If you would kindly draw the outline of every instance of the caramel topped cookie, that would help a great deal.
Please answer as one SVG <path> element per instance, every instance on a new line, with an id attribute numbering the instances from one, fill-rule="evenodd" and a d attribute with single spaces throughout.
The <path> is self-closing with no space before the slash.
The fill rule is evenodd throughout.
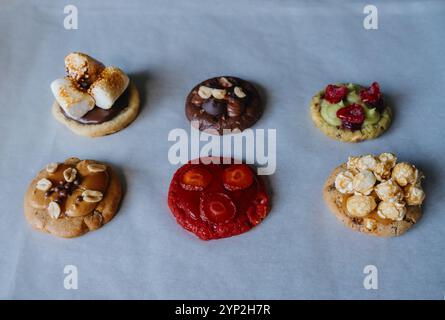
<path id="1" fill-rule="evenodd" d="M 425 198 L 425 194 L 421 185 L 421 181 L 425 176 L 413 165 L 405 162 L 397 163 L 397 158 L 392 153 L 383 153 L 378 156 L 368 155 L 357 157 L 350 157 L 347 163 L 336 168 L 326 182 L 323 193 L 326 202 L 335 215 L 344 223 L 353 229 L 378 236 L 397 236 L 402 234 L 414 225 L 422 216 L 421 206 Z"/>
<path id="2" fill-rule="evenodd" d="M 231 133 L 230 131 L 240 132 L 252 126 L 262 115 L 263 109 L 260 97 L 255 87 L 248 82 L 239 78 L 227 76 L 213 78 L 206 80 L 194 87 L 187 97 L 185 109 L 187 118 L 191 121 L 193 125 L 203 132 L 205 130 L 209 133 L 221 135 Z"/>
<path id="3" fill-rule="evenodd" d="M 25 196 L 24 207 L 26 219 L 36 229 L 62 237 L 74 237 L 79 236 L 89 231 L 95 230 L 111 220 L 117 211 L 122 195 L 121 185 L 116 175 L 110 167 L 102 163 L 91 160 L 82 160 L 75 158 L 71 158 L 62 163 L 50 163 L 43 169 L 31 183 Z"/>

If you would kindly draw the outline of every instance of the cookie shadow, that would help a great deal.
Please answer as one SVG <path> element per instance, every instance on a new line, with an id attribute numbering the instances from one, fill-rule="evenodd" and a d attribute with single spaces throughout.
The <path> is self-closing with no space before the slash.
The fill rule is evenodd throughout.
<path id="1" fill-rule="evenodd" d="M 147 105 L 148 96 L 148 92 L 147 88 L 151 87 L 150 86 L 150 81 L 152 80 L 152 76 L 148 70 L 144 70 L 139 72 L 129 74 L 130 79 L 132 80 L 136 87 L 139 93 L 140 97 L 140 113 L 142 113 L 146 107 Z"/>
<path id="2" fill-rule="evenodd" d="M 396 101 L 400 102 L 400 98 L 397 97 L 400 95 L 394 94 L 389 94 L 385 93 L 384 96 L 384 104 L 388 106 L 391 109 L 392 113 L 391 119 L 391 123 L 386 132 L 391 132 L 396 127 L 395 122 L 396 124 L 395 120 L 397 120 L 398 109 L 398 105 Z"/>
<path id="3" fill-rule="evenodd" d="M 118 207 L 117 212 L 118 214 L 120 211 L 120 209 L 127 193 L 128 188 L 128 184 L 126 179 L 122 168 L 113 164 L 109 164 L 107 163 L 112 169 L 113 171 L 117 176 L 121 184 L 122 190 L 122 195 L 121 200 Z M 106 163 L 105 160 L 104 163 Z"/>
<path id="4" fill-rule="evenodd" d="M 263 108 L 263 113 L 265 113 L 269 107 L 268 103 L 269 97 L 268 92 L 266 88 L 260 84 L 254 81 L 248 80 L 257 90 L 262 102 Z"/>

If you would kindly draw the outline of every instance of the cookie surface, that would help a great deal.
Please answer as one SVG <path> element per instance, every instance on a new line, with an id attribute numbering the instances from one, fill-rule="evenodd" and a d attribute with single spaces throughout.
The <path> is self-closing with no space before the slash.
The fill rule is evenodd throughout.
<path id="1" fill-rule="evenodd" d="M 338 191 L 335 186 L 335 181 L 338 174 L 346 169 L 346 164 L 343 164 L 335 169 L 328 178 L 323 187 L 323 196 L 326 203 L 333 214 L 348 227 L 354 230 L 377 236 L 386 237 L 390 237 L 402 235 L 421 219 L 422 215 L 422 210 L 420 206 L 407 206 L 405 217 L 400 221 L 395 221 L 387 219 L 383 219 L 374 212 L 363 218 L 349 216 L 346 206 L 346 202 L 348 195 L 343 194 Z"/>
<path id="2" fill-rule="evenodd" d="M 251 83 L 236 77 L 225 76 L 208 79 L 204 81 L 193 88 L 186 99 L 185 112 L 188 119 L 198 129 L 213 134 L 223 135 L 225 130 L 238 131 L 242 131 L 252 126 L 261 116 L 263 112 L 263 108 L 261 100 L 257 90 Z"/>
<path id="3" fill-rule="evenodd" d="M 262 179 L 254 173 L 250 167 L 244 164 L 222 164 L 222 160 L 218 158 L 221 164 L 212 163 L 208 164 L 199 163 L 195 164 L 189 163 L 177 170 L 172 179 L 169 190 L 168 199 L 168 204 L 179 225 L 191 232 L 203 240 L 208 240 L 228 237 L 244 233 L 261 222 L 267 215 L 270 209 L 268 196 Z"/>
<path id="4" fill-rule="evenodd" d="M 117 212 L 122 196 L 121 184 L 114 170 L 109 166 L 93 160 L 80 160 L 76 158 L 71 158 L 62 163 L 49 165 L 44 169 L 40 171 L 30 184 L 25 195 L 24 204 L 25 217 L 31 226 L 40 231 L 52 234 L 59 237 L 69 238 L 76 237 L 97 229 L 110 221 Z"/>
<path id="5" fill-rule="evenodd" d="M 315 125 L 326 135 L 336 140 L 354 143 L 376 138 L 383 134 L 390 126 L 392 121 L 392 112 L 391 108 L 383 103 L 380 109 L 380 119 L 375 123 L 361 127 L 359 130 L 352 130 L 343 128 L 339 125 L 332 125 L 325 120 L 322 115 L 322 108 L 323 96 L 326 90 L 321 90 L 311 99 L 310 108 L 311 117 Z M 365 89 L 364 87 L 354 84 L 359 89 L 357 90 Z M 346 86 L 346 84 L 337 84 L 340 86 Z"/>
<path id="6" fill-rule="evenodd" d="M 128 92 L 126 96 L 127 101 L 124 101 L 125 105 L 119 111 L 119 112 L 110 119 L 104 122 L 99 123 L 95 123 L 92 121 L 89 123 L 83 123 L 67 116 L 56 101 L 53 103 L 52 110 L 53 116 L 60 122 L 64 124 L 74 132 L 79 135 L 91 137 L 97 137 L 111 134 L 122 130 L 134 121 L 138 114 L 140 106 L 140 100 L 138 91 L 134 84 L 130 83 L 127 90 Z M 97 107 L 92 111 L 95 112 L 98 107 Z"/>

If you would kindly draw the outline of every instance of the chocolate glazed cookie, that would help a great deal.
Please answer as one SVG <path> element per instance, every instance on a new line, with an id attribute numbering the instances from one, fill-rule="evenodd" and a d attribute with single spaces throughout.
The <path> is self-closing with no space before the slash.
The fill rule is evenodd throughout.
<path id="1" fill-rule="evenodd" d="M 232 133 L 226 131 L 242 131 L 252 126 L 261 116 L 263 111 L 263 107 L 258 92 L 254 86 L 248 82 L 239 78 L 228 76 L 222 76 L 209 79 L 202 82 L 193 88 L 187 97 L 185 109 L 187 118 L 191 121 L 193 126 L 202 131 L 206 130 L 209 133 L 222 135 L 228 133 Z"/>

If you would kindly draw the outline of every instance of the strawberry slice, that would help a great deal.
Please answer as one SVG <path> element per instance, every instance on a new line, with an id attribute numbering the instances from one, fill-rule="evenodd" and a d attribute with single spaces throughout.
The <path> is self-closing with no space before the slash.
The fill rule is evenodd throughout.
<path id="1" fill-rule="evenodd" d="M 233 165 L 225 169 L 222 177 L 224 186 L 227 190 L 231 191 L 245 189 L 251 186 L 254 180 L 253 174 L 249 166 L 242 164 L 236 164 L 238 165 Z"/>
<path id="2" fill-rule="evenodd" d="M 268 198 L 266 194 L 262 192 L 260 192 L 256 197 L 254 201 L 252 206 L 247 210 L 247 216 L 252 225 L 254 226 L 258 224 L 265 218 L 267 214 L 269 209 L 268 202 Z"/>
<path id="3" fill-rule="evenodd" d="M 200 201 L 200 215 L 202 220 L 209 222 L 218 224 L 227 222 L 231 220 L 235 217 L 236 212 L 236 208 L 229 196 L 223 193 L 206 193 L 201 196 Z"/>
<path id="4" fill-rule="evenodd" d="M 326 87 L 324 97 L 327 101 L 333 104 L 335 104 L 339 102 L 347 96 L 348 92 L 348 91 L 347 87 L 343 86 L 338 86 L 330 84 Z"/>
<path id="5" fill-rule="evenodd" d="M 201 191 L 205 189 L 210 183 L 212 179 L 212 174 L 204 168 L 200 167 L 196 167 L 190 169 L 183 174 L 182 178 L 181 185 L 185 190 L 192 191 Z"/>

